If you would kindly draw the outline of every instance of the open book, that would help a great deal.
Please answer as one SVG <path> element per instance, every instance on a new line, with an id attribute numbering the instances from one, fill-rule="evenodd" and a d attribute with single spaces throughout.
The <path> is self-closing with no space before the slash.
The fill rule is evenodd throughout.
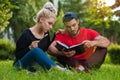
<path id="1" fill-rule="evenodd" d="M 80 44 L 82 43 L 76 45 L 70 46 L 70 47 L 63 43 L 59 41 L 56 41 L 56 48 L 60 51 L 65 50 L 63 51 L 69 52 L 67 51 L 75 50 L 76 52 L 76 54 L 80 54 L 84 52 L 85 51 L 84 48 L 84 44 Z"/>

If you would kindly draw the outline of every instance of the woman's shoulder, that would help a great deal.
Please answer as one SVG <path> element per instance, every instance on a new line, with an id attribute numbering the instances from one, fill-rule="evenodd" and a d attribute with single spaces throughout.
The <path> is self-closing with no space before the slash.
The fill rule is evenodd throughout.
<path id="1" fill-rule="evenodd" d="M 31 33 L 31 32 L 29 28 L 27 28 L 22 31 L 22 35 L 32 34 Z"/>
<path id="2" fill-rule="evenodd" d="M 23 37 L 24 36 L 28 36 L 31 32 L 29 29 L 29 28 L 22 30 L 22 32 L 20 36 Z"/>
<path id="3" fill-rule="evenodd" d="M 31 32 L 29 28 L 27 28 L 23 30 L 23 33 L 27 33 Z"/>

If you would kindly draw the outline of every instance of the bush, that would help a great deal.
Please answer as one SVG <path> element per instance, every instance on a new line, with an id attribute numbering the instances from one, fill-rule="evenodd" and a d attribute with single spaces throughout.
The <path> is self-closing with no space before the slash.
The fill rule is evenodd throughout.
<path id="1" fill-rule="evenodd" d="M 112 63 L 115 64 L 120 64 L 120 46 L 117 44 L 110 44 L 112 45 L 108 48 L 108 52 L 110 56 L 111 60 Z"/>
<path id="2" fill-rule="evenodd" d="M 6 59 L 10 59 L 11 60 L 12 59 L 13 61 L 14 57 L 15 46 L 12 42 L 12 41 L 4 39 L 0 39 L 0 59 L 5 60 Z"/>

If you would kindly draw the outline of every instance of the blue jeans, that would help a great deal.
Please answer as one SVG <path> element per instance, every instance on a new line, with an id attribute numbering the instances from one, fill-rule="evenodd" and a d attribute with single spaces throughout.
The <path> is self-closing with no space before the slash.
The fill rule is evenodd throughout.
<path id="1" fill-rule="evenodd" d="M 34 48 L 32 49 L 27 53 L 19 60 L 13 65 L 17 68 L 21 68 L 19 67 L 24 68 L 28 68 L 32 66 L 35 60 L 40 66 L 44 67 L 42 68 L 50 69 L 52 67 L 56 66 L 57 64 L 47 56 L 43 50 L 39 48 Z"/>

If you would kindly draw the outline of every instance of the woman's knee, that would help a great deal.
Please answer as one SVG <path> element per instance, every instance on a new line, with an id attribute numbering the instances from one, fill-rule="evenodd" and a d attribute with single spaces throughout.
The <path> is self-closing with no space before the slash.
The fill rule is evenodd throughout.
<path id="1" fill-rule="evenodd" d="M 42 49 L 38 48 L 34 48 L 30 51 L 35 55 L 39 55 L 44 53 L 44 51 Z"/>
<path id="2" fill-rule="evenodd" d="M 32 48 L 31 51 L 34 51 L 32 52 L 39 50 L 41 48 Z"/>

